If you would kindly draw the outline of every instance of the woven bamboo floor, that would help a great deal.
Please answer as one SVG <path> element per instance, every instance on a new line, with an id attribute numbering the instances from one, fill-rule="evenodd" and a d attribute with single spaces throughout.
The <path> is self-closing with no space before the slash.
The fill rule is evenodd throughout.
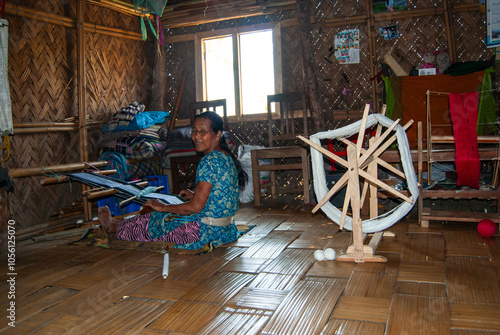
<path id="1" fill-rule="evenodd" d="M 170 254 L 170 273 L 166 280 L 161 277 L 162 255 L 152 251 L 114 250 L 84 245 L 69 245 L 66 240 L 18 243 L 16 253 L 16 328 L 7 327 L 5 314 L 8 304 L 7 298 L 0 299 L 0 310 L 4 311 L 0 328 L 1 334 L 294 334 L 343 334 L 394 335 L 417 334 L 485 335 L 500 334 L 500 239 L 498 234 L 486 240 L 477 234 L 474 224 L 432 223 L 429 228 L 420 228 L 412 218 L 414 213 L 391 227 L 394 237 L 383 237 L 377 251 L 388 259 L 387 263 L 354 263 L 331 261 L 314 261 L 314 250 L 330 247 L 342 254 L 351 243 L 351 233 L 341 231 L 322 213 L 311 214 L 312 207 L 302 205 L 300 199 L 265 199 L 262 206 L 243 205 L 238 213 L 236 221 L 257 226 L 239 240 L 202 255 Z M 1 275 L 0 296 L 7 297 L 9 290 L 5 268 Z"/>

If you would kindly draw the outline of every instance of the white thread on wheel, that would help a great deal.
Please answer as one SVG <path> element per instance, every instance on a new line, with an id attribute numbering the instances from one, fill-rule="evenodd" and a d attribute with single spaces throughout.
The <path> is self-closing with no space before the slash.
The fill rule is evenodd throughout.
<path id="1" fill-rule="evenodd" d="M 418 185 L 416 175 L 411 157 L 411 153 L 406 133 L 402 126 L 397 125 L 395 129 L 398 147 L 405 176 L 412 203 L 404 201 L 392 210 L 376 217 L 362 221 L 362 229 L 363 233 L 371 233 L 381 231 L 386 229 L 402 219 L 413 207 L 418 197 Z M 313 177 L 313 185 L 318 201 L 324 198 L 328 192 L 322 153 L 311 146 L 311 157 Z M 346 138 L 359 132 L 362 120 L 361 120 L 339 129 L 317 133 L 310 136 L 310 141 L 320 146 L 320 141 L 324 139 L 339 139 Z M 371 114 L 367 116 L 366 128 L 369 128 L 378 123 L 387 128 L 388 128 L 395 122 L 384 115 L 376 114 Z M 342 212 L 328 201 L 320 209 L 332 220 L 336 223 L 340 224 Z M 344 228 L 352 231 L 352 217 L 346 216 Z"/>

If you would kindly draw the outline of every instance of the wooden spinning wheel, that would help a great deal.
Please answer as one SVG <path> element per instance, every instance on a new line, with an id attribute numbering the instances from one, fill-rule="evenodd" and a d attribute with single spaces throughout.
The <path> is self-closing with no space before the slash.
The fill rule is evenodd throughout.
<path id="1" fill-rule="evenodd" d="M 399 120 L 393 121 L 382 116 L 387 129 L 382 133 L 383 127 L 382 122 L 378 123 L 375 136 L 370 139 L 368 149 L 363 148 L 363 141 L 368 123 L 369 105 L 366 105 L 363 116 L 359 127 L 357 144 L 355 144 L 341 136 L 334 138 L 347 145 L 347 160 L 342 158 L 323 148 L 319 143 L 319 138 L 316 143 L 301 136 L 298 137 L 308 144 L 315 150 L 345 167 L 347 171 L 314 208 L 312 211 L 315 212 L 324 206 L 332 206 L 328 200 L 337 192 L 347 185 L 347 190 L 339 222 L 334 219 L 342 229 L 346 223 L 347 215 L 350 205 L 352 213 L 351 225 L 353 233 L 353 244 L 348 249 L 346 254 L 338 257 L 337 260 L 342 261 L 369 262 L 383 262 L 388 261 L 385 257 L 374 255 L 376 249 L 383 235 L 382 232 L 377 231 L 371 240 L 369 245 L 364 245 L 363 241 L 366 236 L 363 232 L 363 226 L 360 214 L 362 205 L 369 190 L 370 192 L 370 215 L 372 222 L 386 220 L 377 218 L 378 204 L 378 188 L 384 189 L 395 197 L 403 200 L 407 205 L 402 210 L 398 210 L 397 217 L 404 216 L 413 206 L 418 195 L 418 189 L 410 156 L 410 164 L 405 163 L 403 172 L 381 159 L 380 155 L 397 140 L 400 147 L 408 145 L 405 133 L 406 143 L 400 143 L 401 133 L 411 126 L 414 121 L 410 121 L 403 127 L 399 126 Z M 379 165 L 401 178 L 412 184 L 410 188 L 411 198 L 401 192 L 393 188 L 377 178 L 377 170 Z M 318 162 L 312 156 L 314 172 L 318 171 Z M 397 127 L 401 128 L 399 135 L 391 134 Z M 403 156 L 408 160 L 408 156 L 400 151 L 403 161 Z M 363 180 L 363 186 L 360 193 L 360 184 Z M 396 222 L 387 222 L 391 225 Z M 315 174 L 315 187 L 317 182 Z M 324 169 L 321 161 L 321 169 Z M 384 107 L 382 113 L 386 112 Z M 370 124 L 374 123 L 372 119 Z"/>

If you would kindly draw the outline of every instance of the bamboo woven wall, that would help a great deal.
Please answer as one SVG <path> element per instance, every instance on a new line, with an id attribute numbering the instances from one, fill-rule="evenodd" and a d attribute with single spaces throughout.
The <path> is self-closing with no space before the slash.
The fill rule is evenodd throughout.
<path id="1" fill-rule="evenodd" d="M 383 101 L 383 85 L 380 81 L 376 86 L 376 97 L 373 96 L 371 77 L 382 69 L 383 56 L 393 47 L 403 50 L 407 59 L 415 66 L 422 62 L 421 55 L 430 50 L 448 50 L 448 42 L 444 15 L 424 15 L 416 17 L 383 20 L 379 17 L 373 24 L 370 33 L 366 18 L 355 24 L 347 22 L 349 18 L 367 15 L 367 1 L 352 1 L 346 0 L 333 2 L 314 0 L 311 3 L 311 17 L 313 21 L 312 41 L 314 50 L 316 69 L 322 97 L 322 105 L 327 129 L 332 129 L 351 119 L 357 119 L 359 115 L 358 110 L 362 109 L 366 101 L 376 99 L 379 108 Z M 489 60 L 493 55 L 493 50 L 485 47 L 485 36 L 484 15 L 478 10 L 452 10 L 452 24 L 456 47 L 457 61 Z M 284 91 L 302 90 L 301 84 L 303 83 L 301 58 L 296 56 L 301 53 L 296 24 L 284 26 L 281 30 L 283 81 Z M 330 63 L 323 58 L 329 55 L 328 49 L 333 45 L 335 36 L 340 30 L 358 28 L 360 32 L 360 64 L 342 65 L 334 61 Z M 167 35 L 186 35 L 201 31 L 214 30 L 243 25 L 255 24 L 258 20 L 262 22 L 286 20 L 297 17 L 296 10 L 289 10 L 264 16 L 213 23 L 167 30 Z M 188 82 L 191 86 L 189 94 L 182 98 L 194 100 L 194 59 L 189 57 L 194 49 L 193 41 L 183 42 L 184 46 L 180 52 L 176 43 L 167 46 L 167 71 L 172 74 L 171 83 L 178 81 L 176 77 L 178 54 L 182 55 L 183 63 L 180 68 L 189 68 Z M 247 144 L 255 143 L 256 134 L 265 133 L 265 123 L 249 123 L 231 125 L 236 138 Z M 444 6 L 441 1 L 421 0 L 417 1 L 407 0 L 408 10 L 426 10 Z M 398 24 L 400 36 L 396 39 L 384 40 L 378 32 L 379 28 L 394 24 Z M 478 4 L 473 0 L 454 0 L 449 3 L 453 6 L 462 6 L 468 4 Z M 369 45 L 370 35 L 374 36 L 375 46 L 374 54 L 370 54 Z M 346 96 L 341 93 L 344 88 L 350 88 L 352 96 Z M 187 109 L 181 108 L 181 116 L 190 113 Z M 373 74 L 370 67 L 371 57 L 374 63 Z M 344 79 L 343 74 L 347 76 L 349 83 Z M 173 105 L 173 95 L 169 104 Z M 339 115 L 338 110 L 344 111 Z"/>
<path id="2" fill-rule="evenodd" d="M 40 17 L 34 19 L 7 14 L 6 18 L 9 22 L 9 76 L 14 123 L 61 121 L 69 117 L 78 117 L 77 92 L 77 70 L 76 29 L 46 22 Z M 87 32 L 84 35 L 85 45 L 86 111 L 90 118 L 96 120 L 107 120 L 119 109 L 134 100 L 140 101 L 148 105 L 151 93 L 152 71 L 147 50 L 151 45 L 142 41 L 122 38 Z M 11 204 L 11 210 L 19 229 L 49 222 L 60 209 L 82 201 L 81 187 L 78 183 L 47 186 L 40 186 L 40 177 L 27 177 L 14 179 L 15 189 Z M 9 160 L 1 165 L 5 168 L 34 167 L 80 162 L 78 132 L 53 132 L 32 134 L 18 134 L 11 137 L 12 152 Z M 84 21 L 111 27 L 139 32 L 139 18 L 123 15 L 112 10 L 85 4 Z M 38 11 L 76 19 L 76 1 L 25 1 L 10 1 Z M 88 130 L 89 161 L 98 159 L 97 142 L 100 135 L 99 130 Z"/>
<path id="3" fill-rule="evenodd" d="M 377 100 L 379 109 L 384 100 L 384 91 L 382 82 L 376 84 L 376 97 L 373 96 L 371 77 L 382 69 L 383 56 L 395 46 L 404 52 L 407 59 L 414 65 L 422 63 L 421 55 L 430 50 L 444 50 L 448 49 L 445 19 L 443 15 L 429 15 L 399 19 L 375 20 L 370 32 L 367 20 L 355 24 L 347 22 L 349 18 L 368 15 L 367 1 L 331 1 L 311 0 L 312 36 L 316 70 L 322 96 L 322 105 L 326 129 L 334 129 L 360 117 L 359 112 L 367 100 Z M 474 11 L 453 11 L 452 22 L 456 46 L 457 61 L 466 61 L 489 60 L 493 55 L 493 50 L 485 47 L 485 35 L 484 16 L 478 8 Z M 283 80 L 283 91 L 303 90 L 303 71 L 301 59 L 301 47 L 299 41 L 297 23 L 284 25 L 281 29 Z M 188 79 L 189 93 L 184 95 L 183 100 L 194 101 L 196 95 L 194 85 L 194 59 L 192 55 L 194 48 L 194 41 L 183 42 L 166 45 L 167 72 L 171 75 L 168 86 L 176 88 L 180 72 L 188 70 Z M 341 65 L 332 58 L 332 64 L 323 59 L 328 56 L 330 47 L 334 45 L 334 37 L 339 31 L 354 28 L 360 29 L 360 64 Z M 243 25 L 255 24 L 259 19 L 261 22 L 290 20 L 297 17 L 296 10 L 287 10 L 282 12 L 258 17 L 202 24 L 192 27 L 186 27 L 166 30 L 166 35 L 176 36 Z M 267 122 L 240 122 L 231 124 L 231 137 L 236 144 L 267 145 L 262 139 L 267 130 Z M 408 10 L 424 10 L 443 6 L 442 1 L 418 0 L 407 0 Z M 379 28 L 394 24 L 398 25 L 400 35 L 398 39 L 384 40 L 378 32 Z M 473 0 L 452 0 L 450 5 L 478 4 Z M 370 35 L 374 36 L 375 52 L 370 55 L 369 44 Z M 180 115 L 189 115 L 188 104 L 182 103 Z M 348 97 L 342 94 L 343 88 L 350 88 L 352 96 Z M 172 107 L 175 100 L 173 95 L 168 103 Z M 370 58 L 374 63 L 373 74 L 370 67 Z M 349 83 L 344 79 L 343 74 L 347 76 Z M 287 181 L 296 184 L 296 180 Z M 495 82 L 499 83 L 499 75 Z"/>
<path id="4" fill-rule="evenodd" d="M 311 0 L 312 36 L 317 76 L 320 85 L 326 128 L 332 129 L 359 117 L 358 111 L 372 94 L 370 59 L 374 59 L 374 72 L 380 71 L 383 55 L 395 45 L 406 52 L 406 56 L 415 66 L 421 62 L 420 54 L 430 49 L 444 49 L 448 48 L 444 17 L 440 15 L 433 15 L 375 22 L 370 32 L 366 21 L 357 24 L 347 23 L 348 18 L 367 14 L 366 1 L 329 1 Z M 38 18 L 30 19 L 15 15 L 7 15 L 10 24 L 9 51 L 9 77 L 11 88 L 14 122 L 57 121 L 77 115 L 76 32 L 75 28 L 46 22 Z M 155 46 L 150 42 L 116 37 L 85 31 L 86 107 L 88 115 L 94 120 L 107 120 L 116 110 L 134 100 L 149 104 L 154 80 L 153 57 L 157 57 Z M 302 90 L 303 74 L 298 37 L 298 28 L 293 21 L 298 15 L 291 5 L 282 10 L 265 15 L 163 30 L 167 37 L 271 21 L 281 21 L 289 23 L 282 27 L 283 86 L 285 91 Z M 22 228 L 47 222 L 52 214 L 81 198 L 79 185 L 39 186 L 39 178 L 16 178 L 12 208 L 16 220 Z M 10 168 L 42 166 L 80 161 L 77 132 L 59 133 L 19 134 L 12 138 L 12 158 L 1 167 Z M 195 100 L 194 44 L 191 40 L 163 45 L 166 69 L 167 87 L 165 94 L 166 110 L 174 108 L 183 72 L 188 76 L 180 108 L 180 117 L 189 117 L 189 103 Z M 456 51 L 459 61 L 488 60 L 494 52 L 484 46 L 484 15 L 478 11 L 454 11 L 452 22 L 456 43 Z M 350 65 L 331 64 L 324 60 L 337 32 L 347 28 L 359 28 L 361 35 L 361 63 Z M 139 18 L 85 3 L 85 22 L 139 32 Z M 76 15 L 75 1 L 63 0 L 42 1 L 28 0 L 17 0 L 10 3 L 73 19 Z M 232 123 L 232 140 L 237 144 L 263 144 L 261 134 L 265 133 L 266 122 Z M 398 23 L 401 36 L 397 39 L 387 41 L 377 34 L 378 28 Z M 409 10 L 441 7 L 443 2 L 424 0 L 417 1 L 407 0 Z M 89 131 L 89 160 L 97 159 L 98 131 Z M 374 55 L 370 54 L 368 43 L 370 33 L 376 34 Z M 347 75 L 352 96 L 346 97 L 340 93 L 347 86 L 342 73 Z M 383 96 L 383 86 L 379 83 L 375 89 L 380 106 Z M 476 4 L 474 0 L 452 0 L 451 5 Z"/>

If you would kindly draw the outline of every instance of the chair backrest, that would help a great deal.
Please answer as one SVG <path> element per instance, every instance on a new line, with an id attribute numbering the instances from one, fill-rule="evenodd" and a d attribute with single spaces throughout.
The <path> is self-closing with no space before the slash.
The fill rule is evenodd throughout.
<path id="1" fill-rule="evenodd" d="M 203 112 L 208 111 L 218 112 L 220 116 L 220 109 L 223 112 L 224 130 L 227 131 L 229 130 L 229 124 L 228 120 L 226 103 L 226 99 L 218 99 L 220 100 L 202 101 L 192 103 L 193 116 L 192 117 L 192 123 L 194 120 L 194 116 Z"/>
<path id="2" fill-rule="evenodd" d="M 273 148 L 275 141 L 286 141 L 295 140 L 298 135 L 308 136 L 307 117 L 307 100 L 304 92 L 293 92 L 291 93 L 284 93 L 267 96 L 268 125 L 269 141 L 269 146 Z M 279 113 L 279 120 L 273 120 L 273 113 Z M 302 111 L 302 115 L 299 117 L 295 117 L 297 111 Z M 276 122 L 276 127 L 272 126 Z"/>

